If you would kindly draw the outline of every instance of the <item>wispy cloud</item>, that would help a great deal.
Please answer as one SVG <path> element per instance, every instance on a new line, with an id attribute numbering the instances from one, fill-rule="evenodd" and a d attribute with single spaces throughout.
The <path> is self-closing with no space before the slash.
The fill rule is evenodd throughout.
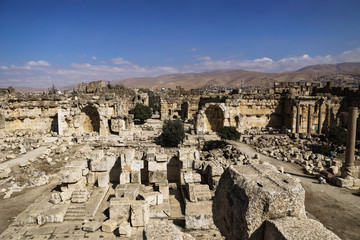
<path id="1" fill-rule="evenodd" d="M 46 67 L 51 65 L 46 61 L 42 60 L 38 60 L 40 61 L 30 61 L 25 64 L 27 66 L 36 66 L 34 67 L 39 66 L 44 66 Z"/>
<path id="2" fill-rule="evenodd" d="M 195 48 L 191 48 L 190 52 L 191 51 L 194 52 L 198 50 Z"/>
<path id="3" fill-rule="evenodd" d="M 96 56 L 92 56 L 92 60 L 96 60 L 98 58 Z"/>
<path id="4" fill-rule="evenodd" d="M 142 66 L 124 59 L 121 57 L 111 59 L 107 62 L 103 61 L 97 64 L 83 63 L 72 63 L 65 66 L 53 65 L 44 60 L 26 62 L 22 65 L 0 65 L 0 87 L 16 86 L 47 87 L 53 84 L 56 86 L 75 85 L 82 82 L 101 80 L 118 80 L 137 77 L 151 77 L 166 74 L 209 71 L 220 70 L 229 70 L 238 69 L 265 72 L 272 72 L 293 71 L 309 65 L 320 64 L 326 64 L 340 62 L 360 62 L 360 48 L 356 48 L 342 53 L 338 55 L 312 56 L 309 54 L 304 54 L 300 56 L 292 56 L 286 57 L 276 60 L 266 57 L 249 60 L 241 60 L 231 57 L 227 59 L 213 59 L 207 56 L 203 56 L 197 55 L 193 57 L 197 60 L 194 64 L 188 64 L 180 66 L 172 66 L 168 65 L 158 66 Z"/>
<path id="5" fill-rule="evenodd" d="M 111 59 L 111 62 L 118 65 L 128 65 L 132 64 L 132 63 L 120 57 L 116 58 Z"/>

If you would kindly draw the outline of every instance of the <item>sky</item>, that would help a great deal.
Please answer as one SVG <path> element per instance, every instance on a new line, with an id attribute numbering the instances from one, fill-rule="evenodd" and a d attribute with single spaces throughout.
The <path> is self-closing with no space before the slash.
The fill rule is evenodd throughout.
<path id="1" fill-rule="evenodd" d="M 360 62 L 360 0 L 354 0 L 190 0 L 32 0 L 0 0 L 0 87 L 24 87 L 47 88 L 53 84 L 58 87 L 99 80 L 118 80 L 137 77 L 150 77 L 166 74 L 238 69 L 265 72 L 276 72 L 293 71 L 309 65 L 345 62 Z"/>

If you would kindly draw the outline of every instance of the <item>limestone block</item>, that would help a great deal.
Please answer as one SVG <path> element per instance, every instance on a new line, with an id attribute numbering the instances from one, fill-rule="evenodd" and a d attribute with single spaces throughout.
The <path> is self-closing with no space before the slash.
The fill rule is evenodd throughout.
<path id="1" fill-rule="evenodd" d="M 147 202 L 143 200 L 139 200 L 137 201 L 133 201 L 131 205 L 130 214 L 131 225 L 134 227 L 145 227 L 149 220 L 149 206 Z"/>
<path id="2" fill-rule="evenodd" d="M 64 191 L 60 193 L 61 201 L 64 202 L 65 202 L 71 199 L 73 191 L 74 190 L 69 190 L 71 189 Z"/>
<path id="3" fill-rule="evenodd" d="M 214 197 L 213 206 L 214 222 L 224 237 L 231 239 L 249 239 L 256 230 L 262 225 L 265 220 L 280 218 L 286 216 L 290 216 L 302 218 L 306 218 L 304 202 L 305 200 L 305 192 L 301 184 L 289 175 L 279 173 L 274 166 L 267 164 L 255 164 L 257 165 L 230 166 L 222 175 Z"/>
<path id="4" fill-rule="evenodd" d="M 196 161 L 193 161 L 193 169 L 197 170 L 201 170 L 202 168 L 202 161 L 198 160 L 194 160 Z"/>
<path id="5" fill-rule="evenodd" d="M 107 187 L 109 186 L 110 178 L 109 173 L 107 172 L 100 172 L 96 175 L 98 176 L 97 183 L 98 181 L 98 187 L 103 187 L 101 188 Z"/>
<path id="6" fill-rule="evenodd" d="M 91 152 L 90 156 L 90 160 L 99 160 L 99 161 L 103 159 L 104 157 L 104 151 L 102 150 L 95 150 Z"/>
<path id="7" fill-rule="evenodd" d="M 93 186 L 95 183 L 97 179 L 96 173 L 94 172 L 89 172 L 87 176 L 87 185 L 89 186 Z"/>
<path id="8" fill-rule="evenodd" d="M 120 198 L 123 197 L 126 189 L 126 186 L 128 185 L 124 184 L 118 184 L 115 189 L 115 196 L 116 198 Z"/>
<path id="9" fill-rule="evenodd" d="M 124 152 L 125 160 L 128 161 L 132 161 L 135 157 L 135 149 L 131 148 L 132 149 L 125 149 Z"/>
<path id="10" fill-rule="evenodd" d="M 202 201 L 206 201 L 211 200 L 212 196 L 208 185 L 206 184 L 199 184 L 189 183 L 185 185 L 188 193 L 189 199 L 192 202 Z"/>
<path id="11" fill-rule="evenodd" d="M 134 184 L 127 184 L 123 195 L 126 198 L 132 200 L 136 200 L 137 196 L 139 195 L 140 185 Z"/>
<path id="12" fill-rule="evenodd" d="M 144 161 L 142 160 L 134 160 L 132 161 L 131 162 L 131 171 L 139 171 L 144 168 Z"/>
<path id="13" fill-rule="evenodd" d="M 155 153 L 147 153 L 146 158 L 147 161 L 155 161 Z"/>
<path id="14" fill-rule="evenodd" d="M 68 188 L 73 189 L 82 189 L 86 187 L 87 181 L 86 177 L 81 177 L 80 180 L 75 183 L 69 183 L 67 184 Z"/>
<path id="15" fill-rule="evenodd" d="M 120 174 L 120 176 L 119 183 L 122 184 L 126 184 L 130 183 L 130 172 L 126 171 L 122 171 Z"/>
<path id="16" fill-rule="evenodd" d="M 347 179 L 340 177 L 336 177 L 332 178 L 332 180 L 336 185 L 340 187 L 345 187 L 346 189 L 346 187 L 350 188 L 354 186 L 354 179 L 352 178 Z"/>
<path id="17" fill-rule="evenodd" d="M 149 182 L 152 183 L 157 183 L 165 181 L 167 181 L 167 171 L 156 171 L 152 172 L 149 172 Z"/>
<path id="18" fill-rule="evenodd" d="M 163 195 L 159 192 L 149 192 L 147 193 L 141 193 L 140 195 L 149 205 L 149 206 L 162 204 L 163 200 Z"/>
<path id="19" fill-rule="evenodd" d="M 161 193 L 162 193 L 163 197 L 163 199 L 169 199 L 169 186 L 168 182 L 164 183 L 157 183 L 156 188 L 157 186 L 157 190 Z"/>
<path id="20" fill-rule="evenodd" d="M 90 221 L 86 223 L 85 223 L 82 228 L 84 230 L 82 231 L 90 232 L 94 232 L 98 230 L 100 228 L 101 224 L 100 222 L 96 221 Z"/>
<path id="21" fill-rule="evenodd" d="M 44 212 L 37 216 L 37 221 L 38 225 L 42 225 L 46 223 L 60 223 L 64 221 L 64 218 L 69 205 L 67 204 L 57 204 L 59 205 L 54 205 L 48 210 Z"/>
<path id="22" fill-rule="evenodd" d="M 140 184 L 141 182 L 141 172 L 139 171 L 132 171 L 130 175 L 131 177 L 131 183 L 136 183 Z"/>
<path id="23" fill-rule="evenodd" d="M 129 222 L 127 221 L 123 221 L 119 226 L 119 233 L 120 237 L 130 237 L 131 235 L 131 226 Z"/>
<path id="24" fill-rule="evenodd" d="M 110 200 L 110 204 L 109 211 L 110 219 L 117 221 L 124 219 L 127 221 L 129 219 L 130 215 L 130 207 L 133 200 L 127 200 L 123 198 L 111 198 Z"/>
<path id="25" fill-rule="evenodd" d="M 182 166 L 181 165 L 182 169 L 186 169 L 190 168 L 191 169 L 193 165 L 193 161 L 195 160 L 188 159 L 184 159 L 186 160 L 181 160 Z"/>
<path id="26" fill-rule="evenodd" d="M 167 171 L 167 162 L 163 162 L 149 161 L 148 164 L 148 170 L 151 171 Z"/>
<path id="27" fill-rule="evenodd" d="M 221 176 L 221 175 L 224 171 L 223 167 L 219 165 L 210 165 L 210 170 L 209 168 L 210 174 L 210 176 L 214 177 L 215 176 Z"/>
<path id="28" fill-rule="evenodd" d="M 107 161 L 103 159 L 101 160 L 92 160 L 90 163 L 90 170 L 94 172 L 105 172 L 109 170 L 110 170 L 110 166 L 109 166 Z"/>
<path id="29" fill-rule="evenodd" d="M 166 218 L 170 217 L 171 211 L 170 202 L 169 200 L 165 200 L 162 204 L 159 205 L 149 206 L 149 215 L 150 219 L 157 218 Z"/>
<path id="30" fill-rule="evenodd" d="M 192 237 L 187 234 L 182 233 L 173 223 L 170 223 L 166 221 L 157 221 L 150 223 L 144 228 L 145 238 L 148 240 L 169 240 L 167 239 L 176 240 L 192 240 L 196 239 Z"/>
<path id="31" fill-rule="evenodd" d="M 201 181 L 201 175 L 197 173 L 190 171 L 185 171 L 187 172 L 182 172 L 182 180 L 181 182 L 185 184 L 186 183 L 200 183 Z"/>
<path id="32" fill-rule="evenodd" d="M 311 219 L 304 219 L 292 217 L 284 217 L 277 219 L 271 220 L 267 220 L 266 223 L 264 233 L 264 239 L 270 240 L 287 239 L 320 239 L 337 240 L 341 239 L 329 230 L 324 227 L 321 223 L 315 220 Z"/>
<path id="33" fill-rule="evenodd" d="M 102 223 L 102 231 L 105 232 L 112 233 L 117 227 L 117 221 L 110 219 Z"/>
<path id="34" fill-rule="evenodd" d="M 75 183 L 81 179 L 82 175 L 82 170 L 83 169 L 79 168 L 68 167 L 62 170 L 61 170 L 58 176 L 59 176 L 59 181 L 62 183 Z"/>
<path id="35" fill-rule="evenodd" d="M 186 228 L 191 229 L 205 230 L 206 229 L 214 229 L 215 227 L 213 220 L 212 203 L 212 201 L 201 201 L 203 202 L 198 202 L 194 203 L 190 202 L 186 202 L 185 219 L 185 224 Z"/>
<path id="36" fill-rule="evenodd" d="M 167 162 L 167 154 L 159 154 L 155 155 L 155 161 L 158 162 Z"/>

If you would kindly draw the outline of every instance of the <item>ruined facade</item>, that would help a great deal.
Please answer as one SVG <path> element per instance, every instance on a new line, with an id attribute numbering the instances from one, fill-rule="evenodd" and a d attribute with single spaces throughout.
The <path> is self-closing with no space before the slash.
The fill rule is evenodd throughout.
<path id="1" fill-rule="evenodd" d="M 148 99 L 147 94 L 141 93 L 127 89 L 109 89 L 104 81 L 79 84 L 77 92 L 61 94 L 11 94 L 8 92 L 1 94 L 0 115 L 0 129 L 9 130 L 23 129 L 44 130 L 48 132 L 55 132 L 61 135 L 76 133 L 80 134 L 92 132 L 96 132 L 103 136 L 112 133 L 118 133 L 131 127 L 132 123 L 132 119 L 128 113 L 137 103 L 148 104 Z"/>
<path id="2" fill-rule="evenodd" d="M 332 126 L 346 126 L 347 122 L 347 115 L 348 107 L 360 107 L 360 90 L 352 90 L 345 88 L 333 87 L 329 84 L 322 88 L 318 84 L 301 82 L 295 83 L 292 82 L 288 83 L 275 83 L 273 89 L 263 90 L 247 90 L 242 92 L 238 89 L 231 92 L 192 91 L 188 91 L 178 88 L 174 91 L 168 91 L 161 94 L 161 119 L 181 118 L 182 120 L 195 121 L 195 129 L 199 135 L 209 132 L 216 132 L 223 126 L 235 126 L 240 132 L 249 131 L 258 131 L 271 128 L 280 129 L 284 127 L 294 133 L 320 133 Z"/>

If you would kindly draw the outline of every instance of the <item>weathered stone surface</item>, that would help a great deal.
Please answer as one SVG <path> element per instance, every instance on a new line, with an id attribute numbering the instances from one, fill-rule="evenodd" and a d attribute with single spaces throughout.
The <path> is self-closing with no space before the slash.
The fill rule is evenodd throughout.
<path id="1" fill-rule="evenodd" d="M 149 219 L 149 206 L 147 202 L 145 201 L 140 200 L 138 201 L 132 201 L 130 211 L 130 215 L 131 225 L 134 227 L 143 227 L 148 223 Z"/>
<path id="2" fill-rule="evenodd" d="M 147 225 L 144 230 L 145 234 L 145 238 L 148 240 L 183 240 L 187 239 L 190 240 L 195 239 L 188 235 L 184 236 L 185 234 L 180 231 L 174 224 L 164 221 L 156 221 Z"/>
<path id="3" fill-rule="evenodd" d="M 102 172 L 97 174 L 98 178 L 97 183 L 98 181 L 98 187 L 108 187 L 108 186 L 110 182 L 110 177 L 108 172 Z"/>
<path id="4" fill-rule="evenodd" d="M 337 240 L 341 240 L 336 235 L 327 229 L 319 222 L 315 220 L 311 219 L 304 219 L 291 217 L 278 218 L 280 219 L 268 220 L 266 221 L 264 235 L 264 239 L 269 240 L 307 240 L 318 239 Z"/>
<path id="5" fill-rule="evenodd" d="M 131 226 L 129 222 L 125 221 L 123 221 L 119 226 L 119 235 L 124 237 L 130 237 L 131 235 Z"/>
<path id="6" fill-rule="evenodd" d="M 157 183 L 165 181 L 167 181 L 167 171 L 156 171 L 152 172 L 149 172 L 149 182 L 152 183 Z"/>
<path id="7" fill-rule="evenodd" d="M 186 186 L 189 198 L 189 200 L 193 202 L 202 201 L 206 201 L 211 200 L 212 196 L 208 185 L 206 184 L 198 184 L 190 183 L 186 185 Z"/>
<path id="8" fill-rule="evenodd" d="M 305 209 L 304 204 L 305 196 L 305 192 L 300 183 L 296 181 L 291 176 L 279 173 L 275 167 L 271 165 L 250 165 L 246 166 L 230 166 L 223 174 L 216 192 L 213 206 L 214 222 L 224 236 L 229 239 L 248 239 L 263 223 L 266 219 L 273 219 L 290 216 L 305 218 Z"/>
<path id="9" fill-rule="evenodd" d="M 90 232 L 94 232 L 100 228 L 101 224 L 100 222 L 96 221 L 90 221 L 86 223 L 85 223 L 82 228 L 84 230 L 82 231 Z"/>
<path id="10" fill-rule="evenodd" d="M 102 223 L 102 230 L 103 232 L 107 232 L 111 233 L 116 229 L 118 224 L 117 225 L 117 221 L 110 219 Z"/>
<path id="11" fill-rule="evenodd" d="M 151 171 L 166 171 L 167 169 L 167 163 L 165 162 L 149 161 L 148 164 L 148 170 Z"/>
<path id="12" fill-rule="evenodd" d="M 75 183 L 79 181 L 81 179 L 82 175 L 82 169 L 80 168 L 65 168 L 60 172 L 58 176 L 61 183 Z"/>
<path id="13" fill-rule="evenodd" d="M 199 229 L 197 230 L 204 229 L 202 230 L 216 228 L 214 224 L 213 218 L 212 207 L 213 204 L 212 201 L 204 201 L 200 202 L 186 202 L 185 218 L 185 222 L 186 228 L 191 229 Z"/>

